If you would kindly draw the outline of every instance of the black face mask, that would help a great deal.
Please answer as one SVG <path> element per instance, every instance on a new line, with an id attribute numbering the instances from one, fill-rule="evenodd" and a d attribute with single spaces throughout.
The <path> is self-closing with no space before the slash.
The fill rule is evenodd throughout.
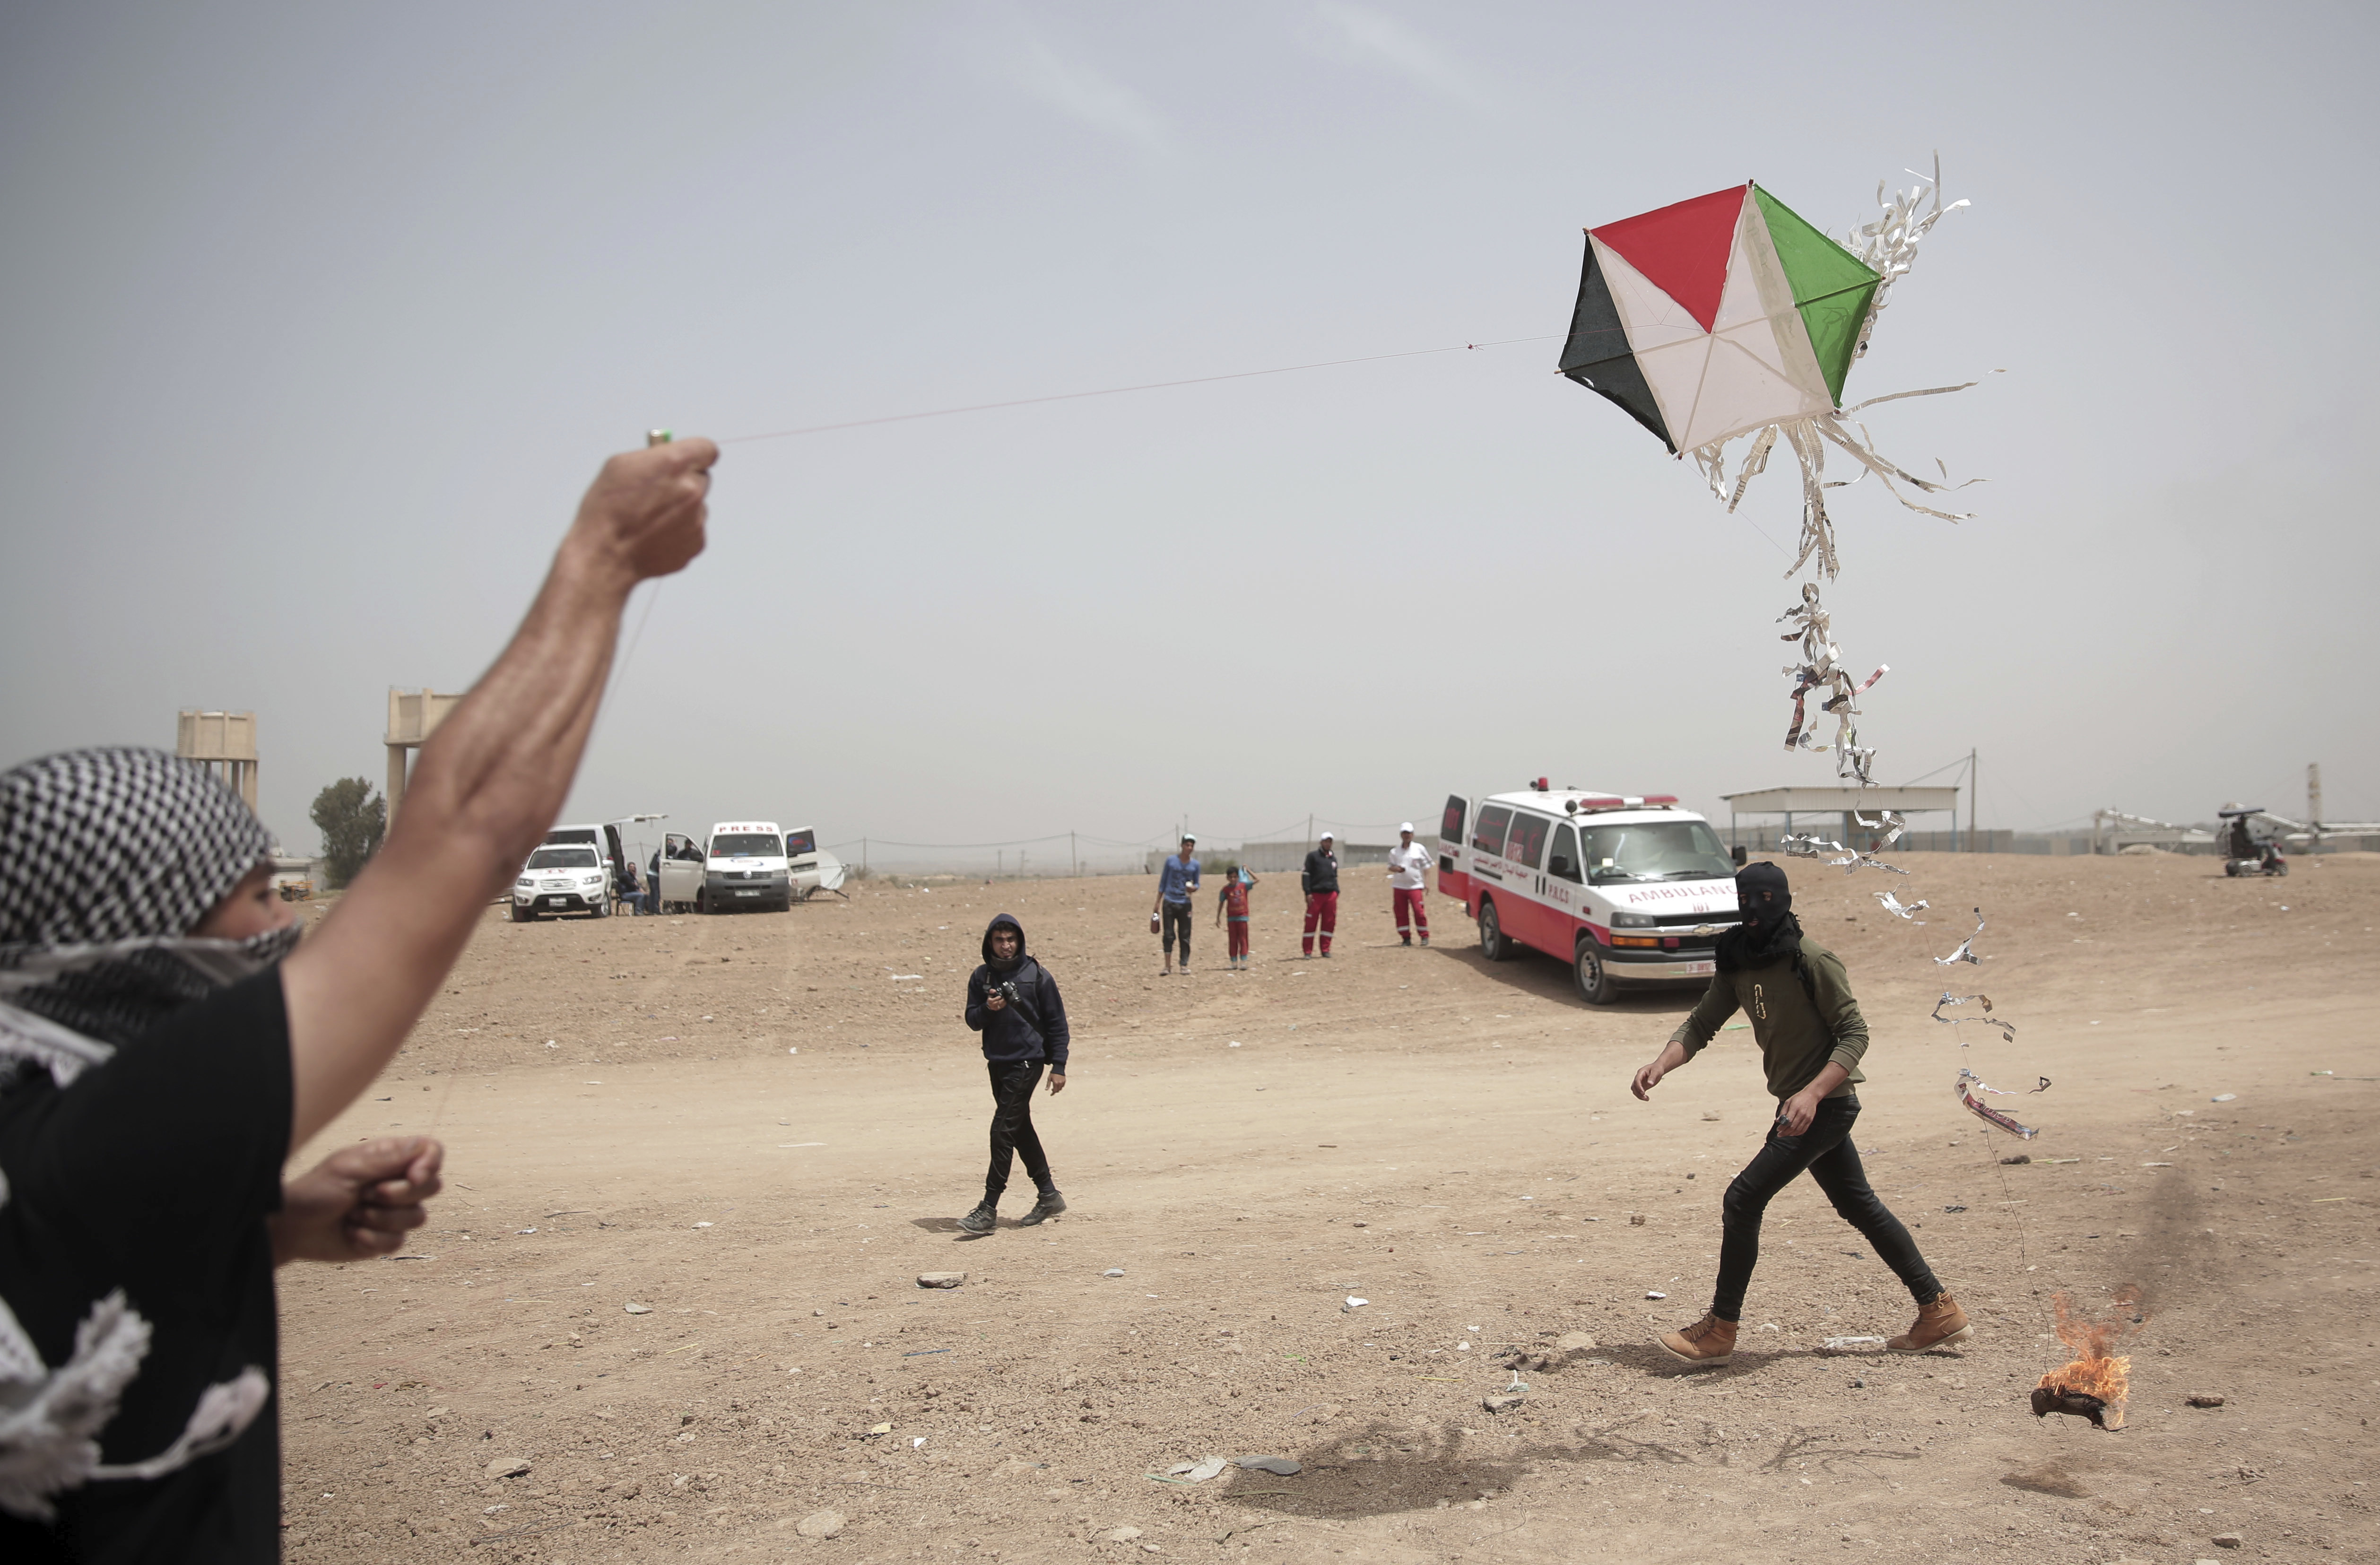
<path id="1" fill-rule="evenodd" d="M 1790 884 L 1783 871 L 1775 863 L 1764 862 L 1745 866 L 1735 877 L 1739 906 L 1746 930 L 1759 933 L 1774 929 L 1791 914 L 1792 900 Z"/>
<path id="2" fill-rule="evenodd" d="M 1800 928 L 1791 912 L 1791 891 L 1782 868 L 1766 861 L 1746 866 L 1735 877 L 1742 924 L 1718 938 L 1716 953 L 1720 970 L 1760 965 L 1798 949 Z"/>

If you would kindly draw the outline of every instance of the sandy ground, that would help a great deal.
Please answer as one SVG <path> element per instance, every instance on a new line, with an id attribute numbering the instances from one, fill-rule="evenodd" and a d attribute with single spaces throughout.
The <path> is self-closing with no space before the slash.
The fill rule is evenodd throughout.
<path id="1" fill-rule="evenodd" d="M 1823 1352 L 1824 1339 L 1905 1329 L 1908 1295 L 1804 1180 L 1775 1203 L 1733 1366 L 1682 1374 L 1650 1341 L 1706 1307 L 1722 1192 L 1769 1119 L 1748 1033 L 1731 1033 L 1642 1105 L 1625 1088 L 1691 1001 L 1670 994 L 1587 1008 L 1551 959 L 1487 964 L 1457 905 L 1434 894 L 1435 948 L 1395 946 L 1384 883 L 1351 872 L 1337 958 L 1296 961 L 1292 877 L 1258 888 L 1255 969 L 1230 975 L 1206 927 L 1193 977 L 1160 979 L 1145 878 L 863 890 L 787 914 L 485 926 L 408 1049 L 325 1140 L 432 1129 L 450 1144 L 453 1189 L 406 1258 L 283 1273 L 288 1553 L 296 1560 L 1340 1559 L 1351 1560 L 2380 1559 L 2374 1511 L 2375 1129 L 2380 1068 L 2366 997 L 2380 970 L 2380 858 L 2301 859 L 2287 881 L 2227 881 L 2209 859 L 1911 856 L 1903 892 L 1933 902 L 1923 928 L 1877 912 L 1884 876 L 1794 867 L 1804 923 L 1844 955 L 1876 1035 L 1857 1139 L 1877 1183 L 1981 1329 L 1958 1356 Z M 1069 1090 L 1037 1112 L 1073 1211 L 1052 1225 L 967 1240 L 953 1225 L 978 1192 L 989 1094 L 959 1001 L 988 915 L 1007 908 L 1062 983 L 1076 1033 Z M 2146 1290 L 2125 1430 L 2031 1415 L 2025 1392 L 2066 1354 L 2049 1336 L 2053 1291 L 2100 1311 L 2125 1283 Z M 1952 1101 L 1961 1035 L 1994 1086 L 2055 1086 L 2010 1103 L 2041 1135 L 2019 1145 Z M 1927 1020 L 1946 971 L 1993 996 L 2017 1039 Z M 1149 1477 L 1210 1454 L 1292 1457 L 1294 1477 L 1240 1469 L 1195 1486 Z M 1515 1378 L 1494 1356 L 1514 1343 L 1554 1357 L 1511 1412 L 1483 1407 Z M 1981 968 L 1934 966 L 1971 928 L 1971 904 L 1988 913 Z M 927 1270 L 965 1270 L 960 1290 L 920 1290 Z"/>

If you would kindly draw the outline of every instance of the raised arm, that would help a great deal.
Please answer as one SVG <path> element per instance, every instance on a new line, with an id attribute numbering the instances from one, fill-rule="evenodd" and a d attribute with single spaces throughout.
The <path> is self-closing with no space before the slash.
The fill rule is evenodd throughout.
<path id="1" fill-rule="evenodd" d="M 703 549 L 709 471 L 718 454 L 710 441 L 690 440 L 613 456 L 589 489 L 541 589 L 510 644 L 423 748 L 389 839 L 334 911 L 283 966 L 294 1071 L 293 1149 L 324 1126 L 377 1074 L 409 1032 L 491 901 L 541 838 L 564 802 L 597 711 L 628 593 L 642 579 L 678 572 Z"/>

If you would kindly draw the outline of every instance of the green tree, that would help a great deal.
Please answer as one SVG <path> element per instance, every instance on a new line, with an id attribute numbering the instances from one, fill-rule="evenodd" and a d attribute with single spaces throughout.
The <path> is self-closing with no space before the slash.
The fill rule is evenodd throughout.
<path id="1" fill-rule="evenodd" d="M 386 829 L 386 803 L 364 778 L 343 778 L 321 790 L 310 808 L 310 819 L 321 831 L 330 890 L 345 887 L 380 846 Z"/>

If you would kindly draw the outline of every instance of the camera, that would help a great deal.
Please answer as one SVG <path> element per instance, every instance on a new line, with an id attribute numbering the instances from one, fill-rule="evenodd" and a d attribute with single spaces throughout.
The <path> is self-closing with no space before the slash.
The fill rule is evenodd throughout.
<path id="1" fill-rule="evenodd" d="M 990 993 L 998 996 L 1010 1005 L 1017 1005 L 1020 1001 L 1019 992 L 1015 984 L 1012 980 L 990 987 Z"/>

